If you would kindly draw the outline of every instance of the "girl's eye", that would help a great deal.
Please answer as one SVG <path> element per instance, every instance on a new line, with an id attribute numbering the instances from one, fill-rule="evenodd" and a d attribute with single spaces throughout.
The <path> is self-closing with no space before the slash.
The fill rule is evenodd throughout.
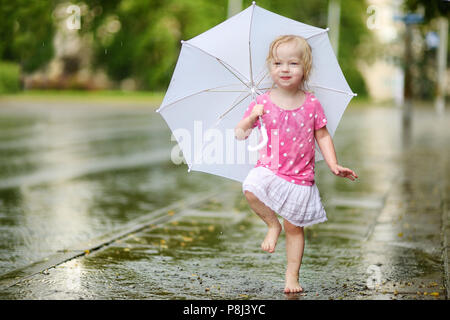
<path id="1" fill-rule="evenodd" d="M 299 63 L 294 62 L 290 63 L 293 65 L 297 65 Z"/>

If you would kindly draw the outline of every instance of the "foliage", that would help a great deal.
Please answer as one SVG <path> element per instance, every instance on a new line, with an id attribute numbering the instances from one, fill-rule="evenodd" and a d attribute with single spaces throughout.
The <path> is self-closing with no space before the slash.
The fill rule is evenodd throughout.
<path id="1" fill-rule="evenodd" d="M 181 40 L 190 38 L 221 22 L 225 16 L 226 1 L 188 0 L 155 1 L 141 0 L 135 1 L 123 0 L 117 2 L 117 6 L 104 14 L 101 19 L 100 25 L 106 21 L 108 15 L 116 15 L 121 24 L 121 28 L 110 42 L 105 42 L 96 34 L 95 62 L 96 66 L 105 66 L 110 76 L 114 79 L 118 80 L 130 77 L 138 78 L 141 88 L 155 90 L 165 89 L 170 81 L 181 46 Z"/>
<path id="2" fill-rule="evenodd" d="M 38 1 L 18 0 L 14 1 L 0 0 L 0 60 L 4 60 L 13 61 L 19 63 L 23 71 L 30 72 L 35 70 L 50 60 L 53 55 L 53 48 L 52 41 L 54 33 L 54 28 L 52 20 L 52 12 L 54 5 L 54 1 Z"/>
<path id="3" fill-rule="evenodd" d="M 7 62 L 0 62 L 0 94 L 11 93 L 19 91 L 19 81 L 20 73 L 18 64 Z"/>

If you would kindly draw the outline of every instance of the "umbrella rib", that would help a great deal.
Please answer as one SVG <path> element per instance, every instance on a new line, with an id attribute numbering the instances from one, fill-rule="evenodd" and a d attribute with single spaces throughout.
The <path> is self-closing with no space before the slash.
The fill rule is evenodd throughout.
<path id="1" fill-rule="evenodd" d="M 227 91 L 214 91 L 214 89 L 230 86 L 230 85 L 222 85 L 224 86 L 220 86 L 213 88 L 209 89 L 205 89 L 200 91 L 195 92 L 191 94 L 178 99 L 168 104 L 163 106 L 156 110 L 156 112 L 160 112 L 161 110 L 166 108 L 180 101 L 198 94 L 200 94 L 204 92 L 229 92 Z M 245 91 L 232 91 L 235 92 L 247 92 Z M 230 84 L 232 85 L 234 84 Z"/>
<path id="2" fill-rule="evenodd" d="M 257 84 L 258 87 L 260 83 L 266 78 L 269 73 L 267 70 L 264 75 L 261 79 Z"/>
<path id="3" fill-rule="evenodd" d="M 250 22 L 248 37 L 249 58 L 250 76 L 251 83 L 251 87 L 254 87 L 253 70 L 252 61 L 251 42 L 251 36 L 253 20 L 254 10 L 255 6 L 255 2 L 253 2 L 252 11 L 251 15 Z"/>
<path id="4" fill-rule="evenodd" d="M 245 81 L 249 82 L 248 81 L 248 79 L 237 70 L 236 70 L 231 66 L 227 63 L 219 58 L 200 48 L 188 42 L 184 41 L 183 42 L 183 43 L 199 50 L 215 59 L 222 65 L 240 81 L 247 87 L 250 88 L 248 84 Z M 246 81 L 241 80 L 243 79 Z M 238 73 L 239 75 L 239 76 L 237 75 Z"/>
<path id="5" fill-rule="evenodd" d="M 227 114 L 233 109 L 240 103 L 249 96 L 252 94 L 250 93 L 247 94 L 247 95 L 238 102 L 233 105 L 224 113 L 219 117 L 215 125 L 216 126 L 222 119 Z M 263 94 L 262 90 L 260 89 L 269 89 L 267 88 L 261 88 L 255 87 L 255 92 L 256 90 L 259 94 Z"/>
<path id="6" fill-rule="evenodd" d="M 237 91 L 239 90 L 217 90 L 209 89 L 204 91 L 215 92 L 242 92 L 240 93 L 244 92 L 248 92 L 247 90 L 243 91 L 241 90 Z"/>
<path id="7" fill-rule="evenodd" d="M 323 86 L 316 84 L 307 84 L 310 86 L 319 88 L 327 90 L 329 90 L 341 93 L 347 94 L 348 95 L 355 96 L 358 94 L 351 92 L 349 92 L 337 89 Z"/>
<path id="8" fill-rule="evenodd" d="M 235 103 L 227 110 L 220 116 L 219 117 L 215 125 L 213 126 L 216 126 L 221 119 L 233 109 L 249 96 L 250 96 L 250 94 L 249 92 L 246 96 L 239 101 Z"/>
<path id="9" fill-rule="evenodd" d="M 329 28 L 325 28 L 327 29 L 321 30 L 321 31 L 306 38 L 304 39 L 308 40 L 313 37 L 320 35 L 324 33 L 327 33 L 329 30 Z"/>

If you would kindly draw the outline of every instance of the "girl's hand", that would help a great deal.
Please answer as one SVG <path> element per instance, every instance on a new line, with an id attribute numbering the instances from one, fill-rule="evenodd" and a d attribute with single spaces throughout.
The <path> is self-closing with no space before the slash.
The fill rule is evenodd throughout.
<path id="1" fill-rule="evenodd" d="M 256 104 L 253 108 L 251 113 L 251 117 L 254 119 L 258 118 L 258 117 L 263 115 L 264 111 L 264 105 L 260 104 Z"/>
<path id="2" fill-rule="evenodd" d="M 353 181 L 358 177 L 355 172 L 348 168 L 343 167 L 337 164 L 330 168 L 333 173 L 338 176 L 342 177 L 347 178 Z"/>

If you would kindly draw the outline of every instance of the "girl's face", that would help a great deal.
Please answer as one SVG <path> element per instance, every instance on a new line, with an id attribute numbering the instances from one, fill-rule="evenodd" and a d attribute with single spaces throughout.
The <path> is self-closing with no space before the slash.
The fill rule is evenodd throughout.
<path id="1" fill-rule="evenodd" d="M 303 80 L 303 66 L 300 58 L 299 51 L 294 42 L 287 42 L 279 45 L 276 50 L 276 55 L 270 63 L 270 72 L 272 79 L 276 85 L 280 88 L 287 89 L 295 89 L 299 88 Z"/>

